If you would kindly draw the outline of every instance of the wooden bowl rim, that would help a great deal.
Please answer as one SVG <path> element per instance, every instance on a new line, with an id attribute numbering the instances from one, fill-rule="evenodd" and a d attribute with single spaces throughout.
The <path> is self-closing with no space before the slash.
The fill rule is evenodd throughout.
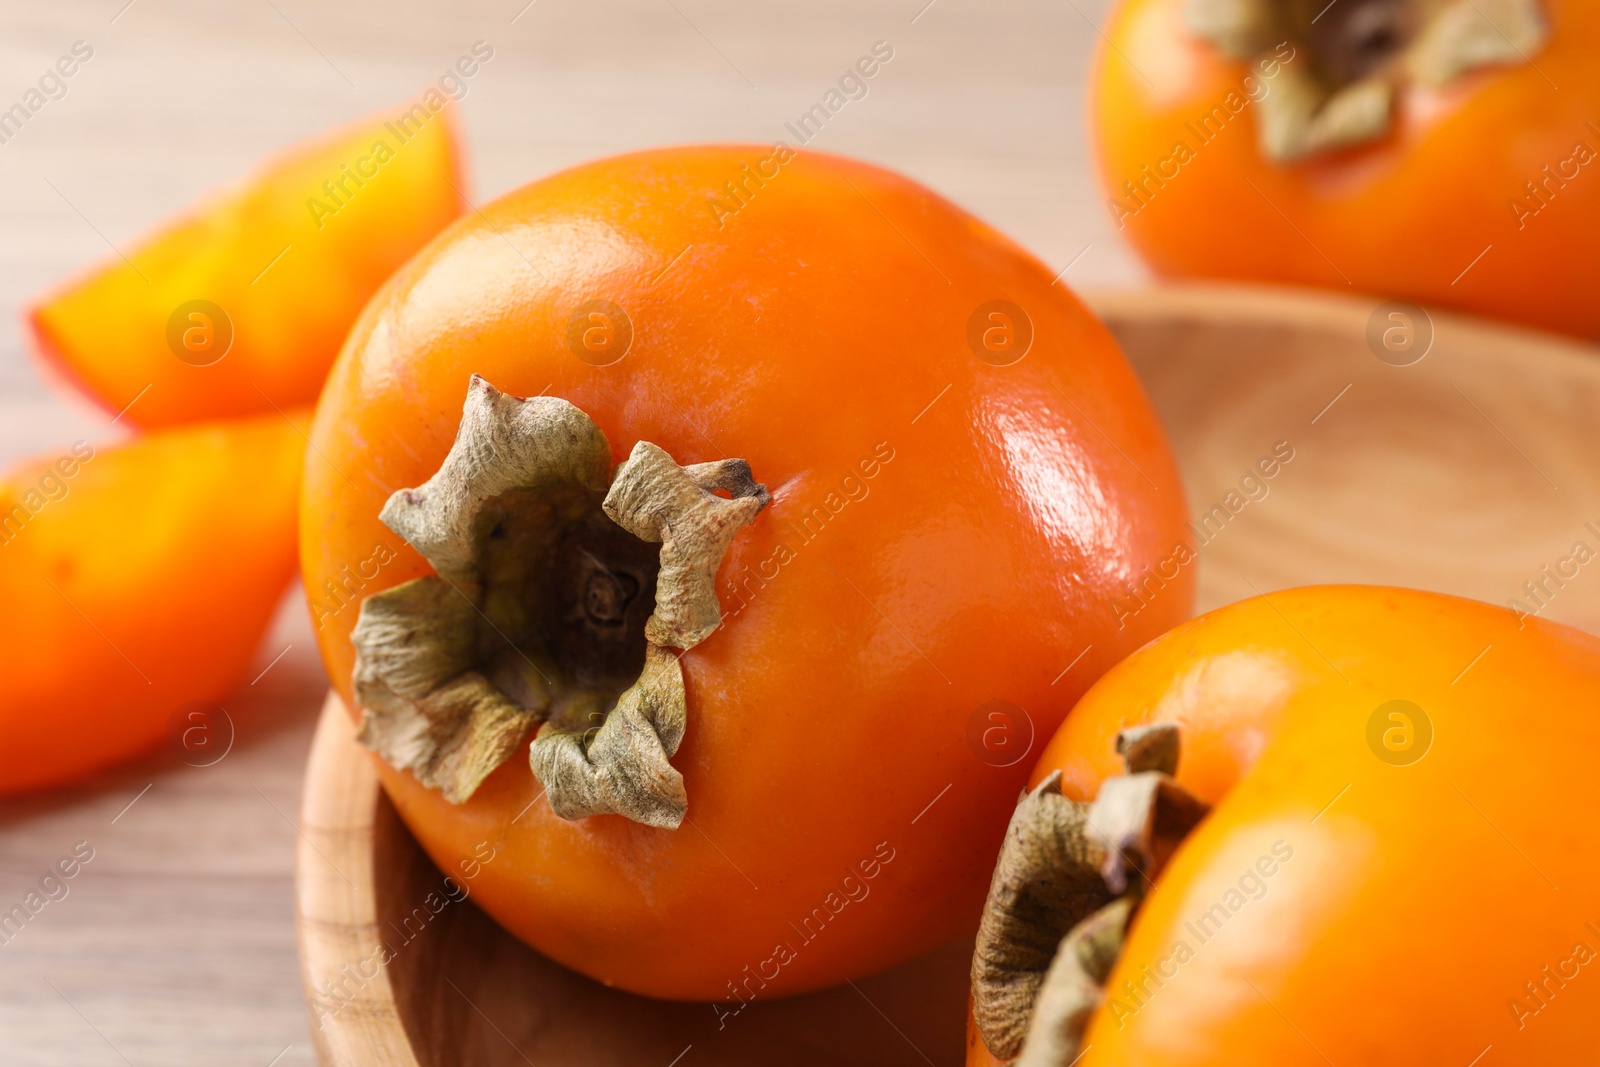
<path id="1" fill-rule="evenodd" d="M 381 788 L 375 766 L 355 738 L 355 724 L 339 694 L 330 690 L 320 716 L 311 747 L 302 802 L 295 877 L 296 923 L 303 992 L 306 998 L 314 1047 L 322 1064 L 381 1065 L 385 1067 L 419 1067 L 399 1012 L 387 969 L 380 967 L 375 978 L 365 979 L 348 1001 L 323 992 L 346 981 L 349 962 L 374 959 L 382 949 L 377 927 L 374 825 Z"/>
<path id="2" fill-rule="evenodd" d="M 1112 287 L 1083 290 L 1080 296 L 1103 322 L 1187 319 L 1222 325 L 1254 325 L 1364 339 L 1368 321 L 1389 299 L 1288 286 L 1216 282 L 1172 282 L 1143 287 Z M 1442 335 L 1452 347 L 1451 355 L 1476 363 L 1500 361 L 1504 350 L 1517 350 L 1519 359 L 1529 357 L 1564 365 L 1556 370 L 1600 378 L 1600 344 L 1513 324 L 1420 304 L 1433 324 L 1435 350 Z"/>

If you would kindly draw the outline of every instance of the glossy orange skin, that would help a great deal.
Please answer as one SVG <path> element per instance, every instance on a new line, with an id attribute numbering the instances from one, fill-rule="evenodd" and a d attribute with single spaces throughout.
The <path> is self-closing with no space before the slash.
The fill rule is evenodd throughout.
<path id="1" fill-rule="evenodd" d="M 421 483 L 437 468 L 454 436 L 471 372 L 510 393 L 562 396 L 595 417 L 620 461 L 641 438 L 663 446 L 681 463 L 744 456 L 774 500 L 737 538 L 719 570 L 723 626 L 682 658 L 688 697 L 688 734 L 672 762 L 686 778 L 689 822 L 672 832 L 608 816 L 565 822 L 536 800 L 539 788 L 520 752 L 460 808 L 380 764 L 384 783 L 404 819 L 442 868 L 453 873 L 485 841 L 497 851 L 472 884 L 475 898 L 513 933 L 564 964 L 631 991 L 682 999 L 772 998 L 867 974 L 928 949 L 975 923 L 994 853 L 1027 766 L 1019 733 L 1011 767 L 988 765 L 967 744 L 968 719 L 991 698 L 1021 705 L 1042 739 L 1098 671 L 1189 611 L 1192 574 L 1182 571 L 1155 604 L 1120 628 L 1110 600 L 1179 541 L 1185 516 L 1180 484 L 1161 427 L 1109 334 L 1042 264 L 996 232 L 913 182 L 865 164 L 807 152 L 776 165 L 767 146 L 666 149 L 594 163 L 525 187 L 460 223 L 394 278 L 369 307 L 334 370 L 316 419 L 303 506 L 302 562 L 329 674 L 348 701 L 357 599 L 429 571 L 411 550 L 344 595 L 341 570 L 398 541 L 376 518 L 389 492 Z M 965 345 L 968 315 L 996 297 L 1025 306 L 1037 331 L 1031 352 L 1009 368 L 982 363 Z M 620 305 L 633 323 L 632 349 L 613 366 L 593 367 L 569 351 L 566 326 L 576 307 L 600 297 Z M 722 224 L 709 204 L 744 165 L 776 173 Z M 862 886 L 813 941 L 800 934 L 806 916 Z M 835 491 L 836 514 L 807 540 L 799 525 Z M 781 543 L 794 546 L 788 563 L 771 564 Z M 785 942 L 795 958 L 770 963 Z"/>
<path id="2" fill-rule="evenodd" d="M 1512 1001 L 1538 1008 L 1523 986 L 1573 956 L 1576 943 L 1600 953 L 1600 825 L 1594 817 L 1594 767 L 1600 755 L 1600 641 L 1588 634 L 1481 603 L 1408 590 L 1348 586 L 1295 589 L 1225 607 L 1176 629 L 1111 670 L 1082 700 L 1043 754 L 1032 780 L 1061 768 L 1067 794 L 1085 799 L 1118 767 L 1110 742 L 1124 725 L 1159 720 L 1181 723 L 1184 747 L 1177 780 L 1217 807 L 1177 853 L 1138 914 L 1109 986 L 1128 1011 L 1104 1003 L 1091 1022 L 1082 1067 L 1280 1067 L 1284 1065 L 1469 1063 L 1490 1045 L 1493 1063 L 1529 1067 L 1591 1059 L 1600 1028 L 1600 987 L 1591 957 L 1531 1015 L 1513 1011 Z M 1368 721 L 1380 704 L 1410 700 L 1432 721 L 1432 747 L 1408 766 L 1379 760 L 1368 741 Z M 1193 926 L 1279 840 L 1294 852 L 1219 928 Z M 1124 985 L 1165 959 L 1165 981 L 1134 1003 Z M 1181 964 L 1171 952 L 1182 939 L 1194 954 Z"/>
<path id="3" fill-rule="evenodd" d="M 0 601 L 6 604 L 0 635 L 10 670 L 0 696 L 0 793 L 9 794 L 57 785 L 151 749 L 165 736 L 174 713 L 188 701 L 219 700 L 240 683 L 295 569 L 295 508 L 305 440 L 283 417 L 274 416 L 155 432 L 122 445 L 97 450 L 85 443 L 10 469 L 0 480 Z"/>
<path id="4" fill-rule="evenodd" d="M 125 421 L 145 428 L 268 412 L 313 403 L 348 331 L 368 299 L 391 273 L 461 213 L 463 204 L 453 108 L 447 107 L 399 131 L 400 108 L 297 146 L 124 251 L 44 297 L 27 314 L 35 349 L 50 369 L 62 374 L 110 412 L 126 410 Z M 201 367 L 211 353 L 179 359 L 169 341 L 168 323 L 180 306 L 200 298 L 214 303 L 232 321 L 233 345 L 218 361 Z M 216 343 L 221 325 L 212 320 L 210 341 L 204 332 L 192 334 L 195 343 Z M 373 149 L 381 141 L 394 153 L 380 163 Z M 330 194 L 322 183 L 343 182 Z M 341 167 L 361 171 L 351 179 Z"/>
<path id="5" fill-rule="evenodd" d="M 1589 338 L 1600 334 L 1600 306 L 1591 298 L 1600 278 L 1600 156 L 1566 167 L 1567 178 L 1537 215 L 1520 219 L 1509 205 L 1517 197 L 1538 208 L 1525 186 L 1572 158 L 1577 142 L 1600 154 L 1600 67 L 1592 59 L 1600 31 L 1600 7 L 1585 0 L 1543 0 L 1552 35 L 1532 63 L 1478 71 L 1437 92 L 1415 87 L 1399 94 L 1391 133 L 1367 145 L 1285 166 L 1265 159 L 1257 149 L 1256 108 L 1247 104 L 1206 144 L 1187 125 L 1226 101 L 1254 71 L 1190 35 L 1181 20 L 1182 0 L 1122 0 L 1110 18 L 1094 70 L 1091 110 L 1106 196 L 1138 208 L 1123 183 L 1144 181 L 1143 166 L 1172 180 L 1147 184 L 1146 206 L 1121 220 L 1122 232 L 1162 275 L 1215 277 L 1330 287 L 1448 307 Z M 1196 154 L 1184 165 L 1164 164 L 1181 140 Z"/>

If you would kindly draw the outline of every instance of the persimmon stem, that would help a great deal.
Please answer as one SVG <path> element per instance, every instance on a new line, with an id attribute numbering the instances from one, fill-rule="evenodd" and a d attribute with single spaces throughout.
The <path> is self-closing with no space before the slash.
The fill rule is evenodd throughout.
<path id="1" fill-rule="evenodd" d="M 1258 139 L 1261 153 L 1276 161 L 1292 161 L 1378 139 L 1391 129 L 1396 92 L 1408 82 L 1437 89 L 1486 66 L 1526 63 L 1548 38 L 1548 23 L 1539 0 L 1345 0 L 1334 6 L 1323 0 L 1186 0 L 1183 17 L 1191 32 L 1233 57 L 1252 60 L 1253 73 L 1265 74 L 1265 93 L 1259 97 Z"/>
<path id="2" fill-rule="evenodd" d="M 528 757 L 555 814 L 570 819 L 612 812 L 651 826 L 677 827 L 688 811 L 681 774 L 669 764 L 686 726 L 686 701 L 679 656 L 712 634 L 722 618 L 713 586 L 716 569 L 738 530 L 750 523 L 771 498 L 740 459 L 681 467 L 661 448 L 642 441 L 612 473 L 607 438 L 584 412 L 561 399 L 508 397 L 474 375 L 457 437 L 441 468 L 423 486 L 393 493 L 379 517 L 430 561 L 436 572 L 365 599 L 352 639 L 357 655 L 353 684 L 362 715 L 359 739 L 394 766 L 460 804 L 537 729 Z"/>
<path id="3" fill-rule="evenodd" d="M 1075 1057 L 1090 1017 L 1103 998 L 1105 982 L 1121 950 L 1124 933 L 1144 894 L 1182 841 L 1209 810 L 1174 781 L 1179 749 L 1178 727 L 1165 723 L 1125 730 L 1116 740 L 1128 773 L 1105 780 L 1094 803 L 1080 803 L 1062 796 L 1059 770 L 1021 797 L 1007 832 L 980 925 L 972 971 L 975 1022 L 990 1053 L 1025 1067 L 1063 1067 Z"/>

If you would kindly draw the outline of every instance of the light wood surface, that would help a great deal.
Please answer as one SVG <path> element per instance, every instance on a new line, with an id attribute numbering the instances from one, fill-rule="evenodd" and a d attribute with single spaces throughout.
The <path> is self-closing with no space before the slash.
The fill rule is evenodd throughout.
<path id="1" fill-rule="evenodd" d="M 1425 355 L 1407 367 L 1384 362 L 1367 342 L 1372 302 L 1315 294 L 1240 288 L 1183 287 L 1097 294 L 1092 300 L 1141 374 L 1171 433 L 1196 521 L 1222 506 L 1199 539 L 1201 608 L 1291 586 L 1332 581 L 1409 585 L 1505 603 L 1580 539 L 1600 549 L 1600 535 L 1583 524 L 1600 518 L 1600 457 L 1583 445 L 1600 412 L 1600 360 L 1586 347 L 1443 315 L 1412 323 L 1433 336 Z M 959 943 L 872 981 L 756 1009 L 719 1030 L 711 1006 L 662 1004 L 610 991 L 544 960 L 494 926 L 469 900 L 448 904 L 410 941 L 403 923 L 443 882 L 387 803 L 339 701 L 329 698 L 308 770 L 299 880 L 302 954 L 324 1063 L 366 1067 L 567 1067 L 678 1062 L 705 1064 L 960 1064 L 967 946 Z M 1600 629 L 1600 582 L 1573 579 L 1548 598 L 1548 617 Z M 397 955 L 373 980 L 349 980 L 362 961 L 380 958 L 383 943 Z M 1275 473 L 1262 477 L 1259 459 L 1276 458 Z"/>
<path id="2" fill-rule="evenodd" d="M 1288 290 L 1196 286 L 1092 294 L 1090 301 L 1108 322 L 1149 389 L 1178 454 L 1191 514 L 1198 520 L 1226 502 L 1255 464 L 1285 441 L 1295 456 L 1225 523 L 1208 525 L 1200 563 L 1199 607 L 1204 611 L 1260 592 L 1312 583 L 1354 582 L 1414 586 L 1506 605 L 1515 598 L 1549 618 L 1600 633 L 1600 563 L 1580 566 L 1569 558 L 1580 539 L 1600 554 L 1600 454 L 1587 444 L 1600 415 L 1600 349 L 1435 311 L 1432 348 L 1414 365 L 1397 366 L 1378 359 L 1367 339 L 1378 301 Z M 1524 589 L 1525 582 L 1545 583 L 1542 608 Z M 1571 573 L 1557 583 L 1545 578 L 1547 568 Z"/>
<path id="3" fill-rule="evenodd" d="M 75 40 L 89 41 L 96 55 L 0 154 L 0 462 L 79 438 L 106 443 L 120 434 L 98 410 L 50 390 L 26 356 L 18 316 L 25 300 L 65 275 L 114 254 L 159 220 L 289 143 L 415 94 L 479 39 L 496 49 L 461 105 L 477 203 L 555 169 L 608 153 L 681 141 L 780 138 L 784 121 L 811 106 L 874 40 L 891 41 L 896 57 L 815 141 L 815 147 L 869 158 L 915 176 L 1025 243 L 1072 284 L 1135 281 L 1140 273 L 1101 209 L 1084 145 L 1082 84 L 1106 0 L 825 0 L 801 4 L 729 0 L 536 0 L 311 0 L 14 0 L 0 5 L 0 104 L 9 107 Z M 256 672 L 294 646 L 258 683 L 224 702 L 240 724 L 235 748 L 220 765 L 200 771 L 163 755 L 76 788 L 0 806 L 0 902 L 15 902 L 77 839 L 92 841 L 97 856 L 61 900 L 0 951 L 0 1063 L 45 1067 L 267 1067 L 306 1067 L 314 1061 L 297 975 L 293 928 L 294 819 L 307 750 L 325 685 L 297 596 L 258 653 Z M 111 819 L 148 784 L 151 789 L 113 824 Z"/>

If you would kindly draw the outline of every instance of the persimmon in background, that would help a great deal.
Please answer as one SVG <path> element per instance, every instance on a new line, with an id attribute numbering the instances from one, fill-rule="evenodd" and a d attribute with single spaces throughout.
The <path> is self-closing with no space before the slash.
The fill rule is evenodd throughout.
<path id="1" fill-rule="evenodd" d="M 81 442 L 62 452 L 11 468 L 0 481 L 0 598 L 6 605 L 0 636 L 14 674 L 0 694 L 0 794 L 55 786 L 157 746 L 184 704 L 222 698 L 240 682 L 295 570 L 294 527 L 304 448 L 302 434 L 282 416 L 275 415 L 154 432 L 129 443 L 97 449 Z"/>
<path id="2" fill-rule="evenodd" d="M 1600 334 L 1600 305 L 1592 298 L 1600 277 L 1600 164 L 1600 7 L 1585 0 L 1498 0 L 1494 3 L 1348 0 L 1121 0 L 1110 18 L 1093 77 L 1092 110 L 1108 211 L 1116 225 L 1160 274 L 1283 282 L 1405 298 L 1590 338 Z"/>
<path id="3" fill-rule="evenodd" d="M 436 109 L 423 101 L 290 149 L 265 167 L 160 228 L 141 242 L 42 299 L 28 314 L 37 349 L 46 361 L 108 410 L 143 428 L 286 409 L 313 402 L 351 324 L 384 279 L 458 215 L 464 203 L 453 111 L 435 91 Z"/>
<path id="4" fill-rule="evenodd" d="M 1600 1037 L 1600 982 L 1589 981 L 1600 957 L 1592 890 L 1600 883 L 1600 826 L 1594 818 L 1593 768 L 1600 755 L 1600 639 L 1565 626 L 1474 601 L 1404 589 L 1346 586 L 1293 589 L 1227 606 L 1177 628 L 1115 666 L 1079 703 L 1038 761 L 1029 788 L 1060 770 L 1066 798 L 1089 801 L 1108 777 L 1122 772 L 1114 741 L 1120 730 L 1150 723 L 1174 723 L 1182 732 L 1176 782 L 1213 808 L 1145 894 L 1083 1039 L 1081 1067 L 1271 1067 L 1378 1062 L 1418 1064 L 1468 1063 L 1483 1053 L 1510 1067 L 1584 1062 Z M 971 1031 L 969 1067 L 999 1063 Z"/>
<path id="5" fill-rule="evenodd" d="M 1193 568 L 1171 565 L 1162 592 L 1136 613 L 1115 605 L 1183 542 L 1185 510 L 1179 477 L 1153 410 L 1109 333 L 1034 257 L 912 181 L 866 164 L 781 147 L 734 146 L 659 150 L 593 163 L 529 185 L 464 220 L 394 276 L 357 324 L 318 409 L 303 497 L 301 562 L 332 683 L 370 732 L 395 713 L 416 732 L 390 737 L 381 778 L 402 817 L 442 870 L 472 864 L 474 900 L 514 934 L 571 968 L 635 992 L 740 1005 L 869 975 L 971 928 L 1030 750 L 1101 670 L 1190 611 Z M 623 533 L 597 506 L 614 463 L 660 460 L 648 441 L 702 482 L 695 506 L 739 514 L 725 557 L 708 563 L 722 617 L 703 643 L 667 648 L 661 670 L 681 664 L 688 724 L 664 777 L 681 776 L 688 807 L 676 817 L 559 816 L 529 764 L 563 714 L 583 650 L 568 643 L 577 621 L 643 620 L 638 599 L 657 582 L 654 548 Z M 501 469 L 528 412 L 561 420 L 548 442 L 588 441 L 589 493 L 547 499 L 590 501 L 572 566 L 587 573 L 586 600 L 559 601 L 569 572 L 540 572 L 548 510 Z M 500 487 L 468 526 L 473 533 L 434 552 L 445 580 L 378 518 L 385 508 L 457 507 L 459 483 L 429 480 L 447 459 Z M 460 778 L 461 749 L 438 750 L 467 694 L 500 717 L 530 716 L 487 779 Z M 402 669 L 422 643 L 455 643 L 465 670 L 432 690 Z M 399 640 L 361 670 L 385 705 L 358 707 L 352 632 L 361 617 L 363 632 Z M 538 715 L 485 688 L 490 675 L 556 693 Z M 431 589 L 435 609 L 459 618 L 380 616 L 375 609 Z M 554 609 L 515 593 L 534 565 L 528 596 L 558 596 Z"/>

